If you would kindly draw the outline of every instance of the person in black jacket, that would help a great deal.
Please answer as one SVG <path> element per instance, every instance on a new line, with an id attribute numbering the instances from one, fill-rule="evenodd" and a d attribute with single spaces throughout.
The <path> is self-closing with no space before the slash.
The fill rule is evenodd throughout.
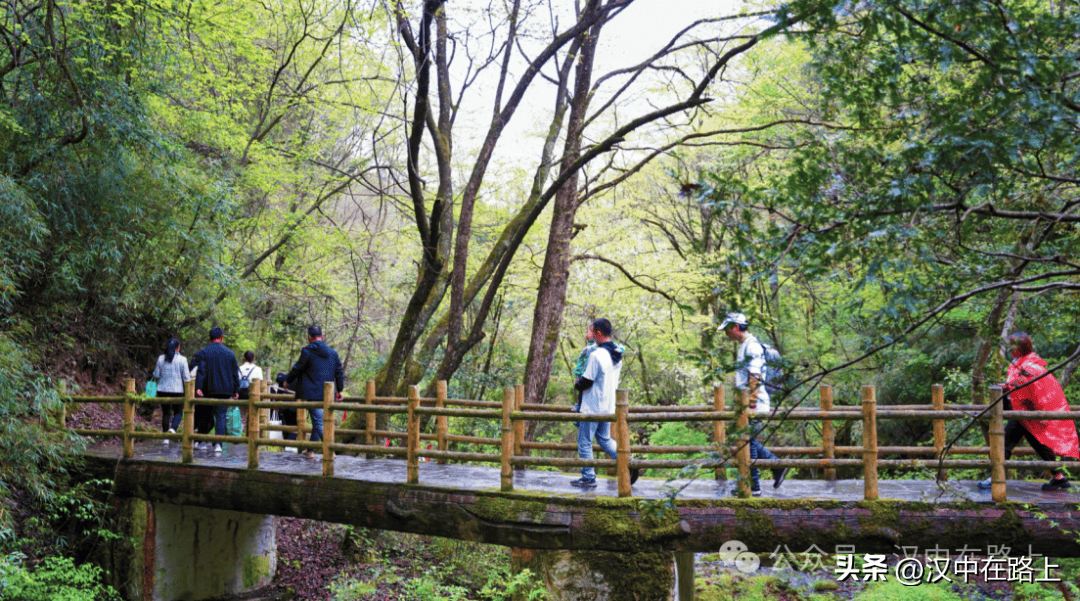
<path id="1" fill-rule="evenodd" d="M 335 399 L 339 401 L 343 398 L 344 376 L 342 365 L 337 353 L 323 341 L 323 334 L 320 326 L 313 325 L 308 328 L 309 344 L 301 350 L 300 358 L 290 371 L 286 379 L 287 385 L 296 391 L 297 401 L 321 401 L 323 397 L 323 382 L 334 381 L 336 388 Z M 312 421 L 311 441 L 322 441 L 323 409 L 310 409 L 309 413 Z M 304 454 L 310 458 L 314 453 L 310 450 L 305 450 Z"/>
<path id="2" fill-rule="evenodd" d="M 192 369 L 197 368 L 195 388 L 196 397 L 219 399 L 238 399 L 239 377 L 239 370 L 235 354 L 223 344 L 223 330 L 219 327 L 213 327 L 209 333 L 210 343 L 192 357 Z M 220 436 L 226 435 L 226 414 L 228 408 L 224 406 L 214 407 L 195 405 L 195 418 L 198 434 L 205 434 L 209 433 L 212 414 L 216 434 Z M 221 452 L 221 445 L 217 443 L 214 447 L 215 452 Z"/>

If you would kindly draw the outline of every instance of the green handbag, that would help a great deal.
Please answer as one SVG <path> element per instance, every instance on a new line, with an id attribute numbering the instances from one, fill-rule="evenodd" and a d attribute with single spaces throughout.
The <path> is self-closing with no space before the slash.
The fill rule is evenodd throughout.
<path id="1" fill-rule="evenodd" d="M 145 392 L 145 396 L 148 398 L 152 398 L 156 397 L 157 391 L 157 379 L 152 379 L 146 383 Z"/>

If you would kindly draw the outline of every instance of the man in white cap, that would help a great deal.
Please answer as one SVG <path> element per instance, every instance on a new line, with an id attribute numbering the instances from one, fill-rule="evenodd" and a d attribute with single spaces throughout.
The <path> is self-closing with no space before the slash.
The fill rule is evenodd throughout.
<path id="1" fill-rule="evenodd" d="M 736 361 L 736 387 L 742 390 L 748 390 L 756 384 L 756 402 L 751 409 L 756 415 L 768 415 L 770 411 L 770 398 L 764 382 L 766 363 L 764 346 L 748 330 L 748 321 L 746 315 L 739 313 L 729 313 L 719 327 L 719 331 L 724 333 L 729 339 L 739 342 Z M 762 422 L 753 418 L 750 422 L 751 436 L 749 443 L 751 460 L 762 459 L 768 460 L 779 458 L 757 441 L 756 436 L 762 427 Z M 761 496 L 758 468 L 751 468 L 751 492 L 753 496 Z M 789 468 L 774 468 L 774 488 L 779 488 L 786 477 Z"/>

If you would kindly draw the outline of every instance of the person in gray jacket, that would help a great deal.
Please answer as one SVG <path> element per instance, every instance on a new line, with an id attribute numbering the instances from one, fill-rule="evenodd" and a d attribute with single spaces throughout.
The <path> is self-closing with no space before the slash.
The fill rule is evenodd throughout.
<path id="1" fill-rule="evenodd" d="M 184 383 L 192 379 L 190 373 L 187 360 L 180 352 L 180 343 L 178 339 L 172 338 L 165 345 L 164 353 L 158 357 L 152 377 L 159 379 L 157 389 L 157 398 L 182 398 L 184 394 Z M 180 426 L 182 415 L 182 403 L 162 403 L 162 432 L 175 433 Z"/>

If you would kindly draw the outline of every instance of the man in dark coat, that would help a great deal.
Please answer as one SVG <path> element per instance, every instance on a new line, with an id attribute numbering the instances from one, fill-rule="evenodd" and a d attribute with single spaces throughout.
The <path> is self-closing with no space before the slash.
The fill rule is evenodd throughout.
<path id="1" fill-rule="evenodd" d="M 235 354 L 223 344 L 223 330 L 219 327 L 213 327 L 209 333 L 210 343 L 193 356 L 191 364 L 193 369 L 197 368 L 195 384 L 195 397 L 218 399 L 238 399 L 239 381 L 239 370 Z M 226 416 L 228 408 L 224 406 L 214 407 L 196 405 L 195 423 L 199 434 L 209 434 L 211 420 L 215 423 L 215 434 L 222 436 L 226 435 Z M 221 452 L 221 444 L 214 444 L 215 452 Z"/>
<path id="2" fill-rule="evenodd" d="M 300 358 L 290 371 L 286 379 L 287 385 L 296 391 L 297 401 L 321 401 L 323 397 L 323 382 L 334 381 L 336 388 L 335 399 L 339 401 L 343 398 L 344 377 L 343 368 L 337 353 L 323 341 L 323 334 L 320 326 L 313 325 L 308 328 L 309 344 L 301 350 Z M 309 409 L 312 422 L 311 441 L 322 441 L 323 409 Z M 310 458 L 314 453 L 310 450 L 305 450 L 304 454 Z"/>

